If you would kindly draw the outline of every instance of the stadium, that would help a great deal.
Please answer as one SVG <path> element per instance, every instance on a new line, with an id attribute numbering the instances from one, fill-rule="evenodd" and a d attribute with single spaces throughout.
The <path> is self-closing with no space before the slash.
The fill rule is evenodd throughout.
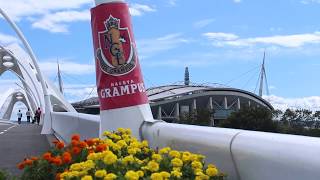
<path id="1" fill-rule="evenodd" d="M 231 113 L 245 107 L 264 107 L 273 110 L 272 105 L 261 97 L 251 92 L 218 84 L 208 85 L 204 85 L 190 84 L 188 69 L 186 67 L 184 83 L 161 86 L 153 87 L 147 89 L 147 94 L 149 99 L 152 112 L 155 119 L 161 119 L 170 122 L 179 122 L 181 116 L 192 112 L 196 112 L 201 109 L 205 109 L 211 112 L 211 123 L 212 127 L 216 123 L 227 118 Z M 81 101 L 72 104 L 78 112 L 91 114 L 99 114 L 99 102 L 97 97 L 94 97 Z"/>

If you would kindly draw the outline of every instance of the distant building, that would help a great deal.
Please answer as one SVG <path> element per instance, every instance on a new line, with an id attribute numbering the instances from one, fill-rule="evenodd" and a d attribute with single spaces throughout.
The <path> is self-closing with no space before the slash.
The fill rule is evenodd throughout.
<path id="1" fill-rule="evenodd" d="M 212 118 L 215 122 L 226 119 L 231 113 L 238 110 L 243 107 L 265 107 L 271 110 L 273 109 L 272 105 L 261 97 L 253 93 L 244 90 L 227 87 L 195 85 L 177 85 L 172 85 L 153 87 L 147 90 L 152 112 L 155 119 L 162 119 L 169 122 L 178 122 L 181 114 L 188 113 L 200 109 L 205 108 L 213 112 L 213 116 Z M 72 105 L 80 112 L 94 114 L 99 114 L 99 106 L 98 97 L 92 98 L 75 103 Z"/>

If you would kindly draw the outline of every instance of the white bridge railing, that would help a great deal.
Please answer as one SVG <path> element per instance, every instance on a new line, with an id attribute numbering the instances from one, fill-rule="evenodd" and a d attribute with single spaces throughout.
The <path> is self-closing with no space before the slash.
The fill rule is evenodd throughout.
<path id="1" fill-rule="evenodd" d="M 231 129 L 175 124 L 161 122 L 146 122 L 141 129 L 141 134 L 150 144 L 154 148 L 159 148 L 167 146 L 180 150 L 186 150 L 206 155 L 207 162 L 213 162 L 224 172 L 228 174 L 229 179 L 244 180 L 299 180 L 303 179 L 310 180 L 320 180 L 320 138 L 316 138 L 301 136 L 259 132 Z M 99 116 L 76 113 L 61 113 L 54 112 L 52 115 L 52 127 L 58 137 L 67 142 L 73 133 L 79 133 L 84 138 L 98 137 L 99 133 Z"/>

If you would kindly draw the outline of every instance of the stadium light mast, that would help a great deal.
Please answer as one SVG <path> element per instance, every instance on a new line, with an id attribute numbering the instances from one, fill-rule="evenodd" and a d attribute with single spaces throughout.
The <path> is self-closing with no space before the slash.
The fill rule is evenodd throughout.
<path id="1" fill-rule="evenodd" d="M 264 50 L 263 60 L 262 67 L 261 65 L 260 79 L 259 94 L 260 97 L 262 97 L 263 93 L 263 86 L 265 82 L 266 85 L 267 94 L 269 94 L 269 92 L 268 87 L 266 74 L 265 69 L 265 52 Z"/>
<path id="2" fill-rule="evenodd" d="M 63 96 L 63 84 L 61 74 L 59 63 L 58 59 L 57 61 L 57 66 L 58 72 L 57 76 L 58 76 L 59 90 Z"/>

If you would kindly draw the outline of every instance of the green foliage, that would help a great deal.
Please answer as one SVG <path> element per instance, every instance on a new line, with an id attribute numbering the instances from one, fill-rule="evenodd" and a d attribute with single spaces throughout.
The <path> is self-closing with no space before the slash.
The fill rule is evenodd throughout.
<path id="1" fill-rule="evenodd" d="M 199 109 L 196 111 L 192 111 L 189 113 L 187 113 L 180 115 L 180 121 L 177 123 L 184 124 L 196 125 L 203 126 L 210 126 L 211 122 L 211 119 L 213 112 L 209 110 L 205 109 Z"/>
<path id="2" fill-rule="evenodd" d="M 9 179 L 9 176 L 7 172 L 3 170 L 0 170 L 0 180 L 5 180 Z"/>
<path id="3" fill-rule="evenodd" d="M 219 125 L 220 127 L 231 128 L 239 129 L 252 130 L 259 131 L 274 132 L 278 132 L 279 130 L 278 123 L 272 120 L 272 112 L 269 110 L 265 108 L 243 108 L 237 112 L 233 112 L 226 120 L 222 121 Z"/>

